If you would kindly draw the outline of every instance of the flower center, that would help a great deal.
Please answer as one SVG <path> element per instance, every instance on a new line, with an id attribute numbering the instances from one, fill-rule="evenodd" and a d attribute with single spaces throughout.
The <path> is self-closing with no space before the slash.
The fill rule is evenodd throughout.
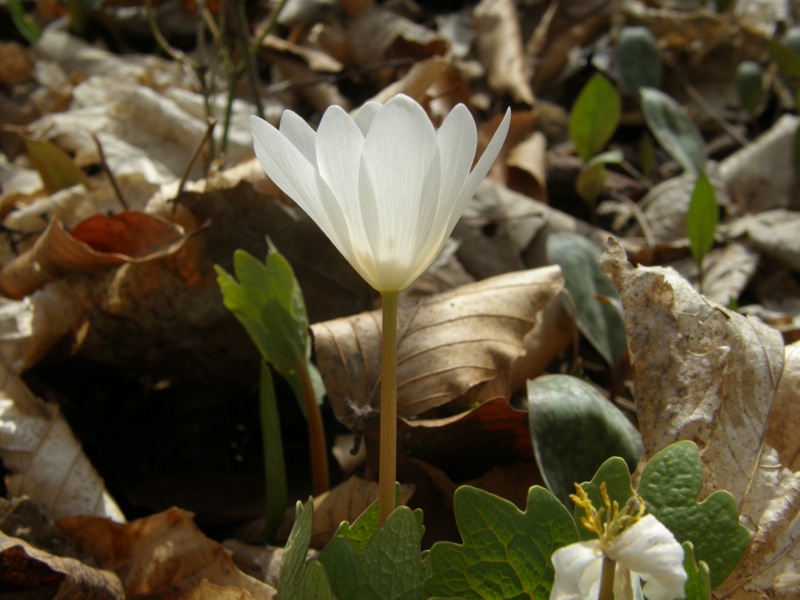
<path id="1" fill-rule="evenodd" d="M 640 520 L 645 511 L 645 501 L 637 494 L 631 497 L 621 509 L 616 501 L 611 501 L 607 491 L 606 485 L 604 481 L 600 485 L 600 492 L 603 505 L 600 509 L 595 508 L 585 489 L 581 485 L 575 484 L 577 494 L 569 496 L 574 503 L 585 511 L 585 516 L 581 517 L 581 522 L 586 529 L 596 534 L 600 541 L 601 547 L 605 550 L 611 542 L 625 530 Z"/>

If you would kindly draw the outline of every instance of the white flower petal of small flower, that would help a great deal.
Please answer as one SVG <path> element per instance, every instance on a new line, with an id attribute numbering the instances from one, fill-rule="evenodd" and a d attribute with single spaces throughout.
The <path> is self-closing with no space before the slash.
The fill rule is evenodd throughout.
<path id="1" fill-rule="evenodd" d="M 355 121 L 364 136 L 366 136 L 372 122 L 377 114 L 384 106 L 378 102 L 370 101 L 361 106 L 357 112 L 355 117 Z"/>
<path id="2" fill-rule="evenodd" d="M 310 162 L 312 166 L 316 166 L 316 162 L 315 139 L 317 134 L 307 123 L 302 117 L 291 111 L 284 111 L 281 117 L 280 126 L 280 133 L 284 135 L 305 157 Z"/>
<path id="3" fill-rule="evenodd" d="M 684 550 L 668 529 L 652 515 L 646 515 L 636 523 L 624 531 L 609 544 L 607 552 L 610 557 L 648 580 L 655 580 L 674 598 L 684 598 L 684 586 L 687 576 L 683 566 Z"/>
<path id="4" fill-rule="evenodd" d="M 257 117 L 251 117 L 250 122 L 254 138 L 254 147 L 257 158 L 262 167 L 275 184 L 297 203 L 317 224 L 345 257 L 352 263 L 353 247 L 348 232 L 348 225 L 343 213 L 339 210 L 332 192 L 315 168 L 293 144 L 269 123 Z"/>
<path id="5" fill-rule="evenodd" d="M 585 542 L 576 543 L 560 548 L 553 553 L 551 560 L 555 569 L 555 580 L 551 591 L 550 600 L 583 600 L 592 596 L 596 598 L 599 587 L 602 565 L 602 553 L 599 541 L 594 540 Z"/>
<path id="6" fill-rule="evenodd" d="M 368 255 L 358 259 L 368 271 L 367 261 L 374 261 L 373 267 L 381 269 L 373 276 L 380 277 L 379 290 L 401 289 L 409 284 L 410 271 L 420 268 L 413 254 L 418 236 L 417 227 L 428 215 L 435 214 L 440 199 L 436 196 L 423 198 L 423 193 L 438 150 L 434 128 L 421 106 L 405 95 L 393 97 L 375 116 L 365 137 L 360 174 L 360 199 L 364 225 L 369 241 Z"/>
<path id="7" fill-rule="evenodd" d="M 468 202 L 474 194 L 478 186 L 485 177 L 498 155 L 505 141 L 510 125 L 511 112 L 509 108 L 489 143 L 474 168 L 465 181 L 458 198 L 456 212 L 459 216 Z M 455 226 L 458 216 L 448 224 L 448 236 Z"/>
<path id="8" fill-rule="evenodd" d="M 324 114 L 318 129 L 316 141 L 317 161 L 319 172 L 334 194 L 349 226 L 349 234 L 353 239 L 353 246 L 362 247 L 368 243 L 362 218 L 359 196 L 359 171 L 364 139 L 360 130 L 353 120 L 341 107 L 331 106 Z"/>

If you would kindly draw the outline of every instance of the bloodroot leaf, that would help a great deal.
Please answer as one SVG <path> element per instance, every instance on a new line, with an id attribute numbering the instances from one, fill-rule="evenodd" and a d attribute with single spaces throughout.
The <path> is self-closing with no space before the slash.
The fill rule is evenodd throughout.
<path id="1" fill-rule="evenodd" d="M 638 490 L 639 495 L 645 500 L 648 512 L 656 516 L 673 534 L 679 542 L 691 542 L 694 546 L 694 554 L 697 560 L 705 561 L 710 569 L 711 589 L 720 585 L 739 563 L 750 539 L 750 534 L 747 528 L 739 524 L 739 516 L 736 502 L 733 496 L 725 491 L 715 491 L 699 504 L 697 500 L 702 488 L 703 468 L 698 447 L 692 441 L 682 441 L 673 444 L 658 453 L 649 460 L 643 472 Z"/>
<path id="2" fill-rule="evenodd" d="M 431 549 L 431 577 L 425 583 L 426 598 L 457 598 L 463 600 L 534 598 L 549 598 L 555 574 L 550 558 L 553 552 L 559 548 L 578 541 L 578 532 L 570 513 L 557 498 L 541 487 L 535 486 L 529 490 L 526 511 L 522 512 L 508 501 L 476 488 L 462 486 L 455 492 L 454 505 L 457 522 L 464 543 L 438 542 Z"/>

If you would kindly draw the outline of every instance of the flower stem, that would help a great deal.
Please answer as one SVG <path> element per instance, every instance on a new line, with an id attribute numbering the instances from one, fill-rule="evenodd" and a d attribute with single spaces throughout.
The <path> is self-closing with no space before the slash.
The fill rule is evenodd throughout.
<path id="1" fill-rule="evenodd" d="M 395 291 L 382 292 L 382 348 L 380 426 L 379 483 L 379 524 L 383 523 L 395 508 L 396 458 L 397 448 L 397 309 L 399 292 Z"/>
<path id="2" fill-rule="evenodd" d="M 312 482 L 312 492 L 315 497 L 330 489 L 330 482 L 325 434 L 320 408 L 317 402 L 307 362 L 303 361 L 296 369 L 302 385 L 304 400 L 306 408 L 309 442 L 311 458 Z"/>
<path id="3" fill-rule="evenodd" d="M 605 556 L 604 555 L 602 564 L 600 588 L 598 596 L 598 600 L 613 600 L 614 596 L 614 581 L 616 565 L 615 561 Z"/>

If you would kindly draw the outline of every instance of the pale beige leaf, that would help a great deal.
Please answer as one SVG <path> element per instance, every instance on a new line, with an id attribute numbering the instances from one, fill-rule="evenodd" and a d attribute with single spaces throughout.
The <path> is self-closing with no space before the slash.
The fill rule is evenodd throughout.
<path id="1" fill-rule="evenodd" d="M 769 591 L 772 597 L 795 597 L 800 581 L 797 565 L 800 560 L 800 475 L 782 466 L 777 452 L 767 442 L 771 415 L 776 399 L 776 391 L 784 369 L 784 349 L 780 333 L 757 320 L 732 312 L 696 293 L 688 283 L 670 268 L 631 268 L 618 244 L 612 242 L 604 262 L 621 294 L 626 313 L 626 325 L 633 371 L 639 426 L 649 456 L 678 439 L 691 439 L 699 445 L 704 465 L 704 494 L 721 489 L 729 490 L 737 501 L 742 523 L 755 534 L 741 564 L 717 592 L 717 597 L 760 598 Z"/>
<path id="2" fill-rule="evenodd" d="M 124 522 L 124 516 L 105 488 L 103 481 L 89 461 L 65 420 L 55 405 L 49 404 L 34 396 L 23 382 L 0 363 L 0 457 L 10 474 L 5 478 L 10 497 L 28 495 L 51 517 L 83 514 L 100 516 Z"/>
<path id="3" fill-rule="evenodd" d="M 765 255 L 770 256 L 779 260 L 796 271 L 800 269 L 800 215 L 795 211 L 789 211 L 785 209 L 775 209 L 755 215 L 749 215 L 743 218 L 737 225 L 746 231 L 748 240 L 752 246 Z"/>
<path id="4" fill-rule="evenodd" d="M 785 348 L 785 359 L 783 372 L 777 390 L 768 428 L 766 441 L 778 452 L 782 464 L 793 471 L 800 471 L 800 404 L 800 342 L 795 342 Z"/>
<path id="5" fill-rule="evenodd" d="M 478 30 L 477 43 L 479 56 L 487 71 L 489 86 L 496 92 L 509 95 L 516 101 L 532 105 L 535 101 L 532 89 L 526 75 L 525 56 L 514 0 L 482 0 L 475 10 L 476 23 Z"/>
<path id="6" fill-rule="evenodd" d="M 405 418 L 413 417 L 459 398 L 473 387 L 508 375 L 512 362 L 525 353 L 524 338 L 536 323 L 542 310 L 563 287 L 563 278 L 557 266 L 540 269 L 511 273 L 461 287 L 410 306 L 401 304 L 398 324 L 398 415 Z M 317 361 L 326 384 L 330 400 L 337 418 L 353 429 L 358 429 L 361 420 L 379 408 L 379 387 L 381 322 L 379 310 L 313 325 Z"/>

